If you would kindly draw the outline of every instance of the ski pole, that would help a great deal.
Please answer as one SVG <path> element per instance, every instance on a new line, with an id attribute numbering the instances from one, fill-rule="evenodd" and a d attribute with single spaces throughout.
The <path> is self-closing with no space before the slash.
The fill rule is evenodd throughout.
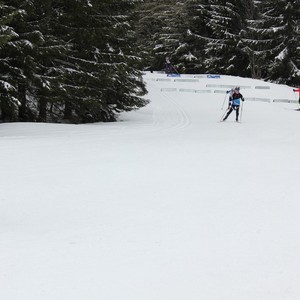
<path id="1" fill-rule="evenodd" d="M 227 93 L 226 91 L 224 99 L 221 110 L 225 109 L 224 108 L 225 102 L 227 97 Z"/>
<path id="2" fill-rule="evenodd" d="M 243 108 L 243 102 L 245 101 L 242 101 L 241 108 L 240 121 L 241 122 L 242 122 Z"/>

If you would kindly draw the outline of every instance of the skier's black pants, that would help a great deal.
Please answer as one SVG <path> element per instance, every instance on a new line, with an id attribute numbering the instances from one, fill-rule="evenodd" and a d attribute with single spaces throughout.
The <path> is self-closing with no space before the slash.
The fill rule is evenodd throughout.
<path id="1" fill-rule="evenodd" d="M 236 112 L 236 120 L 238 120 L 239 114 L 239 105 L 232 105 L 229 109 L 226 115 L 223 120 L 226 120 L 233 110 L 237 111 Z"/>

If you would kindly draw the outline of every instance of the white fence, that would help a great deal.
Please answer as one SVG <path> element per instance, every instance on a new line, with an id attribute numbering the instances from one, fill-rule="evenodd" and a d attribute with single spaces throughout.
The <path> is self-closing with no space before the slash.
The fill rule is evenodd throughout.
<path id="1" fill-rule="evenodd" d="M 179 88 L 181 89 L 173 88 L 161 88 L 160 91 L 163 92 L 171 92 L 190 93 L 197 93 L 201 94 L 206 93 L 218 93 L 223 94 L 227 92 L 223 90 L 218 90 L 200 89 L 202 90 Z M 268 98 L 252 97 L 245 97 L 245 100 L 248 101 L 253 101 L 271 103 L 271 102 L 276 103 L 298 103 L 298 100 L 286 99 L 272 99 Z"/>
<path id="2" fill-rule="evenodd" d="M 177 88 L 161 88 L 161 92 L 176 92 L 177 90 Z"/>
<path id="3" fill-rule="evenodd" d="M 201 88 L 182 88 L 168 87 L 160 88 L 160 92 L 170 92 L 191 93 L 204 94 L 211 93 L 215 93 L 224 94 L 230 89 L 235 87 L 235 85 L 225 84 L 207 84 Z M 167 78 L 147 78 L 146 81 L 156 81 L 170 83 L 174 82 L 183 83 L 196 83 L 201 82 L 201 78 L 207 78 L 207 75 L 189 75 L 188 78 L 169 77 Z M 298 100 L 283 98 L 274 99 L 262 97 L 245 97 L 245 101 L 253 101 L 271 103 L 298 103 Z M 265 90 L 270 90 L 271 86 L 267 85 L 263 85 L 249 86 L 245 85 L 239 87 L 242 89 L 249 89 L 262 90 L 262 92 Z M 198 85 L 193 85 L 196 87 Z"/>
<path id="4" fill-rule="evenodd" d="M 299 103 L 299 101 L 297 100 L 283 99 L 273 99 L 273 102 L 282 103 Z"/>
<path id="5" fill-rule="evenodd" d="M 255 86 L 255 89 L 270 89 L 270 86 Z"/>
<path id="6" fill-rule="evenodd" d="M 191 83 L 199 82 L 199 79 L 186 79 L 178 78 L 173 80 L 175 81 L 173 82 L 193 82 Z"/>
<path id="7" fill-rule="evenodd" d="M 245 97 L 245 100 L 248 101 L 252 101 L 267 102 L 271 102 L 271 99 L 267 98 L 253 98 Z"/>

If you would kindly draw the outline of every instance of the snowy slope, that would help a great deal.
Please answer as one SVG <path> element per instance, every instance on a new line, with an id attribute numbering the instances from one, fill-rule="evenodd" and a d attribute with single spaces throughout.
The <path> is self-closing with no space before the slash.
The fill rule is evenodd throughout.
<path id="1" fill-rule="evenodd" d="M 300 115 L 292 88 L 249 79 L 226 76 L 219 78 L 209 78 L 205 75 L 168 78 L 163 74 L 146 74 L 145 78 L 151 103 L 141 110 L 120 115 L 120 122 L 111 124 L 73 125 L 18 123 L 0 125 L 1 168 L 0 173 L 0 299 L 11 300 L 94 300 L 98 299 L 113 300 L 179 300 L 188 299 L 231 300 L 236 299 L 291 300 L 300 299 L 300 239 L 298 175 L 300 167 Z M 221 108 L 226 101 L 224 91 L 238 84 L 246 100 L 243 106 L 242 123 L 235 123 L 233 114 L 226 122 L 218 122 L 226 110 Z"/>

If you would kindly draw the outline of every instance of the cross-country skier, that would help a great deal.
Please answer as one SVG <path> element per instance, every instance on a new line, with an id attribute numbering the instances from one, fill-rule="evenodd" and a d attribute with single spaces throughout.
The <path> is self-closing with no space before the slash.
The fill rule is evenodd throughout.
<path id="1" fill-rule="evenodd" d="M 225 121 L 234 109 L 236 112 L 236 121 L 238 122 L 239 113 L 239 109 L 240 107 L 241 101 L 244 101 L 244 98 L 240 92 L 240 88 L 238 87 L 236 87 L 233 92 L 233 93 L 229 98 L 229 104 L 228 111 L 224 118 L 223 117 L 223 121 Z"/>
<path id="2" fill-rule="evenodd" d="M 300 88 L 296 89 L 293 89 L 294 92 L 298 92 L 299 94 L 299 98 L 298 102 L 299 104 L 299 110 L 300 108 Z"/>
<path id="3" fill-rule="evenodd" d="M 165 67 L 166 69 L 166 73 L 168 74 L 172 73 L 172 65 L 170 60 L 169 57 L 166 57 Z"/>

